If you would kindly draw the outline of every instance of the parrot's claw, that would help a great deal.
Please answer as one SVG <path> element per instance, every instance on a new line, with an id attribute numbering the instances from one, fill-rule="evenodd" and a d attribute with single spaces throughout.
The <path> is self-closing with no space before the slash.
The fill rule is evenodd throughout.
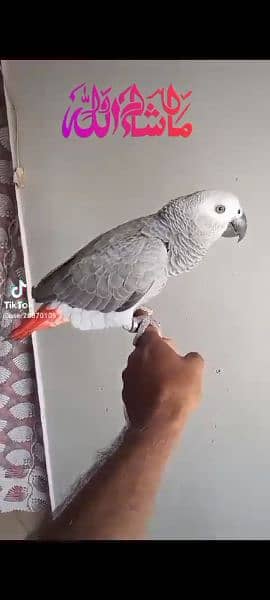
<path id="1" fill-rule="evenodd" d="M 133 344 L 135 347 L 139 339 L 144 333 L 150 324 L 151 325 L 157 328 L 161 327 L 160 326 L 160 323 L 155 320 L 148 315 L 141 315 L 139 316 L 133 317 L 131 332 L 135 333 L 136 331 L 136 334 L 133 341 Z"/>
<path id="2" fill-rule="evenodd" d="M 145 313 L 146 313 L 147 316 L 152 316 L 153 314 L 153 309 L 149 308 L 150 307 L 141 306 L 140 309 L 142 311 Z"/>
<path id="3" fill-rule="evenodd" d="M 153 309 L 143 306 L 136 310 L 133 315 L 131 327 L 129 326 L 123 326 L 123 330 L 124 329 L 131 333 L 136 333 L 140 324 L 142 319 L 146 317 L 150 317 L 153 313 Z"/>
<path id="4" fill-rule="evenodd" d="M 149 325 L 159 328 L 161 324 L 152 318 L 153 312 L 154 311 L 150 308 L 143 306 L 136 310 L 133 316 L 132 321 L 131 327 L 124 326 L 123 328 L 131 333 L 137 333 L 134 338 L 133 343 L 135 347 L 139 339 L 143 334 Z M 137 314 L 139 312 L 143 311 L 143 314 Z"/>

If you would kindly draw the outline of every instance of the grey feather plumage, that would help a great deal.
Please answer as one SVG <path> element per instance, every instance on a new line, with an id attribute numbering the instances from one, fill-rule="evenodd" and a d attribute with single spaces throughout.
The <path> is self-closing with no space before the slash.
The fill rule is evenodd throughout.
<path id="1" fill-rule="evenodd" d="M 32 291 L 34 299 L 38 302 L 51 302 L 55 300 L 65 303 L 72 307 L 81 308 L 88 310 L 97 310 L 101 312 L 123 311 L 134 306 L 154 287 L 158 284 L 162 287 L 166 283 L 168 276 L 166 247 L 163 241 L 151 232 L 150 219 L 146 217 L 123 224 L 108 232 L 101 235 L 80 250 L 71 258 L 46 276 Z"/>
<path id="2" fill-rule="evenodd" d="M 99 327 L 108 326 L 119 322 L 114 319 L 110 321 L 110 315 L 122 315 L 141 304 L 161 291 L 170 275 L 178 275 L 193 268 L 200 262 L 212 244 L 229 230 L 229 235 L 241 235 L 241 240 L 246 232 L 247 222 L 237 197 L 230 193 L 219 191 L 201 191 L 190 195 L 177 198 L 168 203 L 156 213 L 127 222 L 97 237 L 76 253 L 67 261 L 49 273 L 32 291 L 35 301 L 59 306 L 66 315 L 71 317 L 72 325 L 87 329 L 97 327 L 95 319 L 88 321 L 87 315 L 104 314 L 104 321 L 99 319 Z M 225 210 L 219 211 L 220 207 Z"/>

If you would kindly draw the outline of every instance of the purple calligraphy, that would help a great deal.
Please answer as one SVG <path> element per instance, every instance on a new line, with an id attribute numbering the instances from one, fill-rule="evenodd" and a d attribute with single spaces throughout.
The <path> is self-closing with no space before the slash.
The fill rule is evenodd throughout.
<path id="1" fill-rule="evenodd" d="M 110 134 L 114 135 L 121 127 L 124 137 L 162 136 L 167 130 L 167 136 L 188 138 L 192 132 L 192 122 L 183 122 L 183 119 L 190 107 L 191 90 L 183 94 L 177 92 L 172 84 L 167 88 L 159 88 L 150 95 L 144 98 L 136 84 L 132 84 L 114 98 L 111 97 L 112 87 L 101 90 L 94 84 L 91 91 L 87 93 L 87 83 L 82 83 L 71 91 L 69 96 L 71 103 L 65 113 L 62 124 L 62 133 L 65 138 L 69 138 L 74 133 L 83 139 L 94 135 L 102 139 Z"/>

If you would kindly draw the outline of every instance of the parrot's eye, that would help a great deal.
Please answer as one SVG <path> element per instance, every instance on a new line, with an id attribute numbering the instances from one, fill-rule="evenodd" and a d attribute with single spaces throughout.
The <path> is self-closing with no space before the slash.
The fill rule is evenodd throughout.
<path id="1" fill-rule="evenodd" d="M 225 206 L 223 205 L 217 205 L 215 209 L 217 213 L 224 213 L 225 211 Z"/>

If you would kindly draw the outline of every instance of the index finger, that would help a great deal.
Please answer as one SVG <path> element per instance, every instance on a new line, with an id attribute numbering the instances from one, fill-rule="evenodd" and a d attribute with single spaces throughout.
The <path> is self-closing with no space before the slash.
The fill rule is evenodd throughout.
<path id="1" fill-rule="evenodd" d="M 136 348 L 138 347 L 142 348 L 146 346 L 151 343 L 152 343 L 161 338 L 161 331 L 159 327 L 156 327 L 150 324 L 142 335 L 137 341 L 136 344 Z"/>
<path id="2" fill-rule="evenodd" d="M 173 350 L 180 356 L 180 353 L 178 348 L 176 344 L 173 339 L 167 337 L 163 337 L 162 340 Z"/>

